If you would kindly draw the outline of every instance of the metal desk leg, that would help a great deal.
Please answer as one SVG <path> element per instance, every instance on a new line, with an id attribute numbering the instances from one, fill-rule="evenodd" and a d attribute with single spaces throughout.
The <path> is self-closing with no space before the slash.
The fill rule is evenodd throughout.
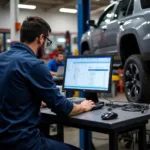
<path id="1" fill-rule="evenodd" d="M 62 142 L 64 142 L 64 129 L 63 125 L 57 124 L 57 135 Z"/>
<path id="2" fill-rule="evenodd" d="M 144 125 L 140 127 L 139 130 L 138 136 L 139 140 L 138 139 L 139 150 L 148 150 L 146 142 L 146 125 Z"/>
<path id="3" fill-rule="evenodd" d="M 50 124 L 48 123 L 46 123 L 41 120 L 39 126 L 38 127 L 40 131 L 44 136 L 48 138 L 49 136 L 49 130 Z"/>
<path id="4" fill-rule="evenodd" d="M 109 133 L 109 150 L 118 150 L 118 133 L 112 131 L 112 132 Z"/>
<path id="5" fill-rule="evenodd" d="M 80 129 L 80 148 L 84 150 L 92 150 L 92 135 L 91 131 L 87 131 L 87 130 Z"/>

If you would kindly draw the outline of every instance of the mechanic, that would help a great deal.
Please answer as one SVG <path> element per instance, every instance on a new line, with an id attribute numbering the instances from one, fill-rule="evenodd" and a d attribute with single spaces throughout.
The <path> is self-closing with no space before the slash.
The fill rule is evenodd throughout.
<path id="1" fill-rule="evenodd" d="M 74 115 L 91 110 L 95 106 L 93 102 L 85 100 L 85 101 L 78 105 L 74 104 L 61 95 L 59 89 L 57 89 L 52 77 L 47 67 L 44 62 L 37 58 L 39 54 L 44 54 L 45 46 L 51 44 L 49 37 L 48 39 L 51 29 L 47 22 L 41 18 L 37 17 L 28 17 L 22 24 L 20 37 L 21 43 L 17 42 L 12 46 L 10 50 L 0 54 L 0 119 L 0 149 L 3 150 L 51 150 L 55 149 L 68 150 L 78 150 L 73 146 L 69 145 L 49 139 L 47 139 L 41 135 L 39 130 L 37 129 L 40 119 L 40 112 L 41 100 L 43 100 L 52 111 L 59 115 L 63 117 Z"/>
<path id="2" fill-rule="evenodd" d="M 64 55 L 62 51 L 57 51 L 55 55 L 55 58 L 49 61 L 48 63 L 48 67 L 52 76 L 56 76 L 57 70 L 59 66 L 64 66 Z"/>

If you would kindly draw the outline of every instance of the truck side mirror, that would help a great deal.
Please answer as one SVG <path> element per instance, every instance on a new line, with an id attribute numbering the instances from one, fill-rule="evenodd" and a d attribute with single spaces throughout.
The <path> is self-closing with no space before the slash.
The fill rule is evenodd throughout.
<path id="1" fill-rule="evenodd" d="M 88 20 L 87 23 L 87 25 L 94 27 L 96 27 L 95 22 L 94 20 Z"/>

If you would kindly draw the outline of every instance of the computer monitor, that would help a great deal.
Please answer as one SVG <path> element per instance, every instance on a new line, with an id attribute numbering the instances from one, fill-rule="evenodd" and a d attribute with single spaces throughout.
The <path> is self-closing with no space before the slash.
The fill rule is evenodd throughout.
<path id="1" fill-rule="evenodd" d="M 96 56 L 70 56 L 66 58 L 65 68 L 64 81 L 63 88 L 66 90 L 75 90 L 89 92 L 102 92 L 100 93 L 110 92 L 111 88 L 111 83 L 112 69 L 112 65 L 113 57 L 111 56 L 98 56 L 94 55 Z"/>

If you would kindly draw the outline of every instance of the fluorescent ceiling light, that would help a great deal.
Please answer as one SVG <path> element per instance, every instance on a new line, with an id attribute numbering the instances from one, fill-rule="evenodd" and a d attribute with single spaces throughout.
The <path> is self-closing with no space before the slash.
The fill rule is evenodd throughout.
<path id="1" fill-rule="evenodd" d="M 22 4 L 18 4 L 18 8 L 25 9 L 36 9 L 36 6 L 34 5 L 28 5 Z"/>
<path id="2" fill-rule="evenodd" d="M 11 39 L 7 39 L 6 41 L 7 43 L 11 43 Z"/>
<path id="3" fill-rule="evenodd" d="M 76 9 L 64 8 L 60 8 L 59 11 L 65 13 L 75 13 L 73 14 L 77 13 L 77 10 Z"/>
<path id="4" fill-rule="evenodd" d="M 64 38 L 58 38 L 57 41 L 59 43 L 65 43 L 66 41 L 66 39 Z"/>

